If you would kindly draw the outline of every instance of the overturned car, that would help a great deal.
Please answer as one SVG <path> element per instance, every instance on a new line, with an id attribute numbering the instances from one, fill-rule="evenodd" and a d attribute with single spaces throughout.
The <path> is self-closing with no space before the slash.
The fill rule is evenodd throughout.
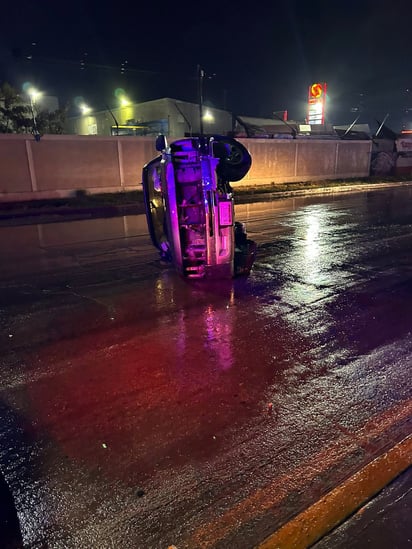
<path id="1" fill-rule="evenodd" d="M 256 244 L 248 239 L 244 224 L 234 221 L 234 199 L 230 182 L 238 181 L 246 175 L 251 165 L 251 156 L 245 147 L 234 139 L 222 136 L 192 137 L 175 141 L 168 145 L 164 136 L 159 136 L 156 141 L 156 148 L 161 154 L 143 167 L 143 184 L 147 221 L 152 242 L 159 251 L 162 260 L 171 262 L 181 275 L 188 278 L 230 278 L 250 273 L 256 253 Z"/>

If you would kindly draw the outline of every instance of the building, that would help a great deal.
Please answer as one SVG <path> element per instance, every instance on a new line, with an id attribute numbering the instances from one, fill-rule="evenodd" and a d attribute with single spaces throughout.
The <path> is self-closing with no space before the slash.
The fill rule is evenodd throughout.
<path id="1" fill-rule="evenodd" d="M 87 112 L 82 115 L 68 118 L 66 127 L 67 133 L 82 135 L 97 135 L 101 136 L 120 135 L 157 135 L 161 133 L 171 137 L 181 137 L 187 135 L 195 135 L 200 133 L 200 127 L 199 104 L 192 103 L 170 98 L 163 98 L 146 102 L 127 105 L 112 109 L 108 109 L 97 112 Z M 203 127 L 204 133 L 213 134 L 226 134 L 233 130 L 232 114 L 224 110 L 203 106 Z"/>
<path id="2" fill-rule="evenodd" d="M 84 114 L 68 118 L 66 125 L 66 133 L 78 135 L 117 136 L 155 136 L 162 134 L 172 138 L 194 135 L 200 135 L 200 113 L 198 104 L 170 98 L 160 99 L 92 112 L 85 109 Z M 238 137 L 269 138 L 290 138 L 302 136 L 321 137 L 327 136 L 337 138 L 332 126 L 322 125 L 314 126 L 304 125 L 292 120 L 285 120 L 275 116 L 269 119 L 246 116 L 234 116 L 231 112 L 203 105 L 203 133 L 209 134 L 232 135 Z"/>

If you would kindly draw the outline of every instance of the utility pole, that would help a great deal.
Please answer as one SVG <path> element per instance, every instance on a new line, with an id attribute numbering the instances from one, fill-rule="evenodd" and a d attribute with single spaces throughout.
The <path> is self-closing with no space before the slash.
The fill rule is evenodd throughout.
<path id="1" fill-rule="evenodd" d="M 203 124 L 203 81 L 205 74 L 203 69 L 198 64 L 197 68 L 198 78 L 198 93 L 199 113 L 200 121 L 199 125 L 200 131 L 200 136 L 203 136 L 204 131 Z"/>
<path id="2" fill-rule="evenodd" d="M 113 119 L 115 123 L 116 127 L 116 134 L 118 137 L 119 133 L 119 124 L 117 120 L 109 106 L 106 103 L 106 110 L 109 112 Z"/>
<path id="3" fill-rule="evenodd" d="M 30 102 L 30 108 L 32 117 L 33 125 L 33 134 L 36 141 L 40 141 L 40 134 L 38 130 L 36 116 L 36 109 L 35 105 L 37 97 L 39 96 L 39 92 L 36 90 L 32 88 L 31 87 L 28 91 L 29 98 Z"/>

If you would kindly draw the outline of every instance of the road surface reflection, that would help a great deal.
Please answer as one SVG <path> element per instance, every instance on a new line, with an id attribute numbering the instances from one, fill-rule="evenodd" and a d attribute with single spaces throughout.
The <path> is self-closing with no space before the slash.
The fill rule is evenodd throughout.
<path id="1" fill-rule="evenodd" d="M 3 267 L 0 318 L 2 354 L 0 359 L 2 422 L 0 432 L 0 462 L 15 497 L 26 545 L 60 547 L 180 547 L 251 547 L 270 531 L 409 432 L 411 405 L 409 370 L 412 359 L 412 301 L 411 284 L 412 204 L 409 191 L 387 192 L 240 206 L 238 217 L 246 222 L 249 236 L 258 242 L 258 255 L 250 278 L 227 281 L 189 282 L 159 263 L 144 228 L 134 219 L 118 221 L 62 227 L 59 236 L 49 227 L 42 232 L 42 243 L 26 228 L 0 229 L 0 241 L 11 260 Z M 20 255 L 9 242 L 19 234 Z"/>

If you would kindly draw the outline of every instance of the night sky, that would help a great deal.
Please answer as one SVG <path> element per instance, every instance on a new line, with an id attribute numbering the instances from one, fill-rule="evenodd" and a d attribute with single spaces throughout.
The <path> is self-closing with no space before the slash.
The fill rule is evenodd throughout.
<path id="1" fill-rule="evenodd" d="M 207 76 L 204 82 L 204 103 L 230 110 L 239 115 L 271 117 L 273 112 L 288 109 L 290 119 L 304 120 L 308 85 L 318 81 L 327 82 L 329 93 L 327 121 L 334 124 L 349 123 L 360 113 L 359 122 L 373 122 L 389 113 L 388 125 L 398 130 L 407 107 L 412 108 L 412 0 L 296 0 L 248 1 L 248 8 L 231 1 L 190 2 L 141 0 L 112 2 L 91 0 L 64 2 L 45 0 L 18 0 L 1 7 L 2 26 L 0 40 L 0 82 L 8 81 L 20 91 L 25 81 L 29 81 L 47 94 L 58 96 L 61 105 L 68 104 L 74 113 L 74 98 L 80 96 L 96 110 L 116 106 L 115 89 L 123 88 L 132 100 L 137 102 L 166 97 L 197 102 L 197 66 L 201 65 Z"/>

